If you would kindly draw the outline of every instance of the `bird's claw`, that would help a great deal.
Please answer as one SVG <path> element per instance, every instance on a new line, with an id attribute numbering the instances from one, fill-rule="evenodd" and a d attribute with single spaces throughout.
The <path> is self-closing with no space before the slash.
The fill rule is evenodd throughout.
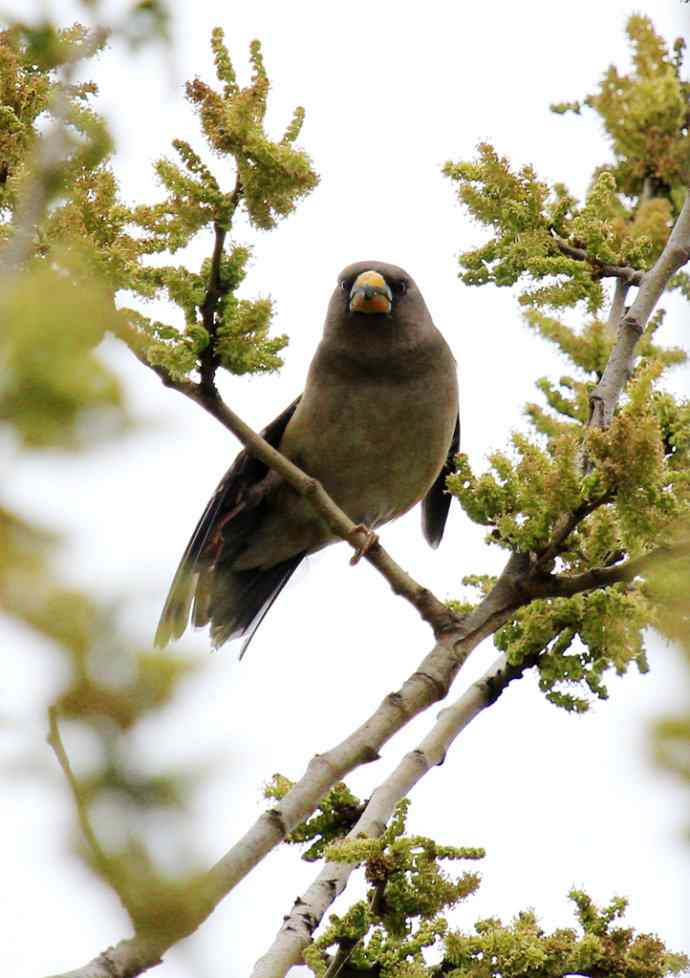
<path id="1" fill-rule="evenodd" d="M 379 538 L 377 534 L 366 525 L 361 522 L 354 527 L 350 534 L 351 538 L 355 538 L 360 533 L 366 534 L 363 544 L 359 545 L 350 560 L 350 565 L 354 566 L 359 562 L 361 558 L 367 554 L 369 550 L 379 542 Z"/>

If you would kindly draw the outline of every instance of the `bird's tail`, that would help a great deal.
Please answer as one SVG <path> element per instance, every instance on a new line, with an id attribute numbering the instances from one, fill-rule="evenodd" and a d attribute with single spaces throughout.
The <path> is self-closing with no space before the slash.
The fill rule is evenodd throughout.
<path id="1" fill-rule="evenodd" d="M 244 655 L 259 626 L 293 573 L 306 555 L 304 551 L 267 569 L 253 569 L 230 572 L 226 571 L 217 577 L 211 600 L 205 615 L 191 614 L 195 624 L 201 624 L 200 617 L 210 620 L 213 646 L 217 648 L 231 638 L 244 637 L 240 657 Z"/>

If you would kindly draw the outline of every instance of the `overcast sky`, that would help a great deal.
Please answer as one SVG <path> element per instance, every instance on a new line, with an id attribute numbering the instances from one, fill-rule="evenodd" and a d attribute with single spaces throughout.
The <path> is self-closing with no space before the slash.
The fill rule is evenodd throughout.
<path id="1" fill-rule="evenodd" d="M 137 58 L 117 46 L 103 55 L 94 73 L 117 141 L 116 168 L 129 199 L 148 202 L 158 193 L 150 166 L 176 136 L 201 142 L 181 85 L 194 74 L 213 79 L 208 40 L 213 25 L 222 24 L 239 75 L 246 80 L 248 41 L 260 37 L 272 82 L 268 127 L 278 135 L 298 103 L 308 111 L 300 143 L 312 155 L 322 183 L 295 214 L 269 235 L 239 225 L 235 237 L 254 246 L 256 257 L 242 295 L 272 294 L 277 306 L 276 330 L 291 337 L 282 374 L 222 382 L 227 402 L 258 429 L 299 393 L 337 274 L 349 262 L 370 257 L 400 264 L 414 276 L 459 362 L 463 448 L 480 470 L 490 449 L 504 446 L 540 376 L 561 373 L 564 363 L 524 328 L 511 290 L 469 289 L 457 280 L 456 254 L 482 236 L 461 211 L 440 169 L 445 160 L 469 159 L 480 140 L 581 194 L 593 167 L 609 158 L 606 143 L 594 117 L 553 117 L 547 104 L 591 93 L 608 63 L 629 64 L 623 24 L 633 7 L 615 0 L 560 4 L 354 2 L 344 5 L 258 0 L 232 5 L 200 1 L 175 10 L 173 63 L 150 49 Z M 481 891 L 452 916 L 459 927 L 492 913 L 506 918 L 534 906 L 547 928 L 571 923 L 564 894 L 576 883 L 602 903 L 615 893 L 630 896 L 630 923 L 658 933 L 673 949 L 690 951 L 686 795 L 649 761 L 649 721 L 680 702 L 687 679 L 675 650 L 651 641 L 652 674 L 610 681 L 611 700 L 579 718 L 546 704 L 531 676 L 516 685 L 461 736 L 446 761 L 414 790 L 410 827 L 444 842 L 486 847 Z M 242 664 L 233 645 L 209 657 L 207 635 L 197 633 L 184 643 L 207 667 L 170 710 L 142 731 L 136 750 L 151 769 L 215 758 L 218 766 L 197 804 L 198 849 L 208 863 L 218 858 L 262 810 L 261 785 L 276 771 L 298 778 L 312 754 L 336 744 L 411 673 L 432 642 L 430 632 L 366 562 L 350 569 L 348 548 L 339 544 L 305 563 L 270 613 Z M 238 447 L 215 421 L 171 391 L 112 342 L 103 353 L 118 367 L 141 425 L 133 435 L 77 461 L 52 454 L 17 459 L 4 498 L 30 516 L 64 528 L 69 544 L 65 562 L 74 581 L 110 602 L 123 601 L 127 625 L 139 636 L 151 635 L 179 556 L 207 500 Z M 5 774 L 14 780 L 3 796 L 0 974 L 28 978 L 77 966 L 129 932 L 114 898 L 64 852 L 70 805 L 64 788 L 45 743 L 45 707 L 64 681 L 59 657 L 10 623 L 0 623 L 5 666 Z M 293 900 L 315 873 L 290 850 L 272 854 L 183 948 L 170 952 L 156 974 L 170 978 L 244 975 L 268 945 Z M 443 598 L 457 595 L 463 574 L 496 572 L 503 560 L 454 504 L 442 547 L 434 553 L 421 541 L 418 510 L 383 531 L 382 541 L 396 559 Z M 381 760 L 347 779 L 365 797 L 430 726 L 433 709 L 386 746 Z M 688 31 L 690 9 L 678 0 L 651 0 L 641 7 L 669 40 Z M 688 346 L 687 319 L 679 302 L 669 300 L 663 339 Z M 457 696 L 496 654 L 488 641 L 472 656 L 453 689 Z M 3 5 L 15 16 L 44 9 L 32 0 Z M 18 777 L 14 764 L 29 758 L 42 778 Z M 68 2 L 48 7 L 67 25 L 76 15 Z M 210 249 L 207 239 L 189 249 L 193 268 Z M 688 383 L 681 369 L 672 382 L 677 391 Z"/>

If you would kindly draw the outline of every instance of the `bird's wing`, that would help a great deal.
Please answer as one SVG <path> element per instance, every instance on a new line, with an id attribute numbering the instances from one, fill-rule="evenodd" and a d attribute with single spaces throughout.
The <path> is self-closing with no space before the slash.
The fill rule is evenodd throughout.
<path id="1" fill-rule="evenodd" d="M 275 478 L 264 463 L 242 450 L 222 479 L 204 511 L 185 550 L 170 588 L 155 636 L 155 645 L 163 648 L 174 638 L 179 638 L 186 629 L 191 611 L 194 625 L 203 627 L 209 620 L 210 579 L 216 557 L 222 547 L 224 561 L 228 556 L 228 543 L 236 539 L 239 549 L 256 524 L 260 504 L 275 485 Z M 294 413 L 300 398 L 298 398 L 260 433 L 272 446 L 277 448 L 287 425 Z M 231 525 L 233 533 L 226 532 Z"/>
<path id="2" fill-rule="evenodd" d="M 460 421 L 458 415 L 445 463 L 437 478 L 422 502 L 422 528 L 424 536 L 431 547 L 437 548 L 442 538 L 450 504 L 450 496 L 446 489 L 446 478 L 454 469 L 454 457 L 459 450 L 460 442 Z"/>

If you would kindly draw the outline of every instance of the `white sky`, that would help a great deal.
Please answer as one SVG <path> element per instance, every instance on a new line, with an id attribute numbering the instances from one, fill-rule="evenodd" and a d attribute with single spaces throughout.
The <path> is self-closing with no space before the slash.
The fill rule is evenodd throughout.
<path id="1" fill-rule="evenodd" d="M 224 395 L 243 417 L 260 428 L 298 393 L 321 329 L 325 306 L 339 269 L 355 259 L 376 258 L 401 264 L 413 274 L 459 362 L 463 447 L 479 469 L 489 449 L 503 446 L 539 376 L 559 374 L 564 365 L 524 328 L 510 290 L 468 290 L 456 278 L 455 254 L 481 235 L 457 206 L 439 168 L 446 159 L 469 158 L 479 140 L 580 192 L 608 150 L 594 118 L 552 117 L 547 103 L 590 93 L 608 63 L 628 65 L 623 27 L 631 6 L 618 2 L 481 4 L 358 2 L 342 5 L 257 0 L 241 5 L 202 2 L 178 7 L 173 67 L 151 50 L 136 58 L 118 47 L 102 56 L 96 75 L 118 143 L 116 167 L 129 197 L 145 202 L 156 192 L 150 165 L 175 136 L 201 142 L 180 85 L 194 74 L 213 79 L 208 40 L 212 26 L 222 24 L 238 71 L 246 79 L 248 41 L 259 36 L 274 89 L 268 124 L 279 134 L 297 103 L 308 109 L 301 141 L 323 179 L 315 193 L 275 232 L 260 235 L 241 225 L 236 236 L 255 245 L 255 262 L 242 294 L 270 293 L 277 302 L 276 330 L 292 336 L 284 371 L 278 376 L 223 381 Z M 488 913 L 507 917 L 534 906 L 548 928 L 570 923 L 564 894 L 575 883 L 603 902 L 616 892 L 631 897 L 630 924 L 659 933 L 674 949 L 690 949 L 686 794 L 649 761 L 649 721 L 680 702 L 687 679 L 675 651 L 654 641 L 651 675 L 610 681 L 611 699 L 581 718 L 567 715 L 545 703 L 531 677 L 517 684 L 462 735 L 442 768 L 431 773 L 414 792 L 410 828 L 449 843 L 486 846 L 482 889 L 452 917 L 465 928 Z M 221 855 L 262 809 L 261 786 L 275 770 L 297 778 L 313 752 L 331 747 L 363 719 L 387 692 L 399 686 L 430 646 L 430 632 L 365 562 L 351 570 L 344 545 L 311 559 L 274 607 L 241 665 L 232 646 L 211 657 L 203 633 L 187 641 L 206 667 L 170 711 L 148 723 L 135 742 L 142 763 L 153 770 L 215 759 L 216 767 L 196 805 L 198 850 L 209 864 Z M 120 371 L 141 425 L 134 434 L 80 461 L 52 454 L 16 460 L 4 497 L 29 515 L 63 527 L 69 542 L 67 561 L 74 580 L 109 602 L 121 602 L 135 635 L 151 636 L 176 563 L 202 508 L 238 448 L 226 432 L 111 343 L 106 354 Z M 70 804 L 45 740 L 45 708 L 64 680 L 60 658 L 15 626 L 0 622 L 5 668 L 2 864 L 0 974 L 27 978 L 75 967 L 130 932 L 114 898 L 65 854 Z M 289 850 L 274 852 L 183 948 L 170 952 L 156 974 L 169 978 L 246 975 L 315 871 Z M 442 597 L 456 595 L 463 574 L 495 571 L 503 562 L 454 503 L 444 544 L 434 553 L 421 540 L 418 511 L 383 531 L 383 542 L 398 561 Z M 347 779 L 365 797 L 433 722 L 431 710 L 384 749 L 382 760 Z M 678 0 L 653 0 L 642 8 L 670 40 L 690 25 L 690 10 Z M 689 344 L 681 303 L 669 300 L 665 341 Z M 471 658 L 453 690 L 456 696 L 495 656 L 487 642 Z M 23 17 L 41 5 L 13 0 L 4 9 Z M 65 24 L 74 18 L 74 7 L 62 1 L 52 7 Z M 206 239 L 191 249 L 194 265 L 209 251 Z M 41 779 L 17 773 L 28 759 Z"/>

